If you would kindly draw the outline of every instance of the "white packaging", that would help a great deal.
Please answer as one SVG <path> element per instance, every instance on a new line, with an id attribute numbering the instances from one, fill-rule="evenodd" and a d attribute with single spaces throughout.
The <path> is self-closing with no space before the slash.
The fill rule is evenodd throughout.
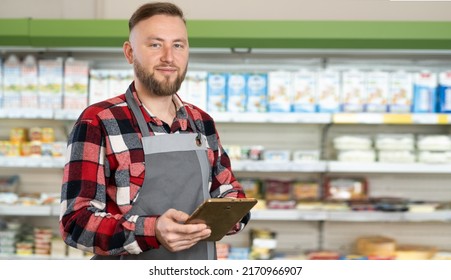
<path id="1" fill-rule="evenodd" d="M 302 70 L 297 72 L 293 73 L 293 102 L 293 112 L 316 112 L 317 102 L 317 73 L 313 71 Z"/>
<path id="2" fill-rule="evenodd" d="M 267 74 L 262 73 L 260 74 L 256 73 L 254 74 L 249 74 L 247 78 L 246 91 L 247 94 L 246 109 L 247 112 L 267 112 L 267 105 L 268 83 L 268 78 Z"/>
<path id="3" fill-rule="evenodd" d="M 378 150 L 393 151 L 411 151 L 415 149 L 415 138 L 414 134 L 377 134 L 375 141 L 375 146 Z"/>
<path id="4" fill-rule="evenodd" d="M 227 105 L 226 107 L 228 112 L 245 112 L 246 108 L 246 88 L 247 78 L 246 74 L 242 73 L 229 73 L 227 79 L 227 87 L 226 91 L 227 95 L 226 99 L 227 101 Z"/>
<path id="5" fill-rule="evenodd" d="M 340 73 L 337 71 L 330 70 L 328 71 L 322 71 L 318 73 L 318 112 L 338 112 L 340 109 L 340 101 L 339 103 L 340 95 Z"/>
<path id="6" fill-rule="evenodd" d="M 413 78 L 412 74 L 404 71 L 398 71 L 389 74 L 389 85 L 388 108 L 388 112 L 398 113 L 402 113 L 411 112 L 413 99 Z"/>
<path id="7" fill-rule="evenodd" d="M 110 70 L 109 73 L 108 85 L 109 89 L 109 94 L 108 98 L 110 98 L 126 92 L 133 80 L 133 70 Z"/>
<path id="8" fill-rule="evenodd" d="M 3 108 L 17 108 L 21 107 L 21 88 L 22 84 L 21 75 L 21 65 L 20 61 L 18 57 L 14 55 L 9 55 L 4 64 L 3 73 L 4 77 L 3 86 Z"/>
<path id="9" fill-rule="evenodd" d="M 207 79 L 207 110 L 211 112 L 225 112 L 226 110 L 227 98 L 226 100 L 227 73 L 209 73 Z"/>
<path id="10" fill-rule="evenodd" d="M 203 110 L 207 110 L 207 80 L 208 72 L 204 71 L 188 71 L 185 79 L 183 83 L 185 86 L 183 90 L 186 92 L 181 93 L 182 100 L 197 106 L 198 107 Z"/>
<path id="11" fill-rule="evenodd" d="M 109 70 L 101 70 L 91 69 L 89 72 L 89 88 L 88 103 L 89 105 L 105 100 L 109 98 Z"/>
<path id="12" fill-rule="evenodd" d="M 88 104 L 88 92 L 89 70 L 89 62 L 79 60 L 69 59 L 65 61 L 64 70 L 64 104 L 62 108 L 72 110 L 81 110 L 85 108 Z"/>
<path id="13" fill-rule="evenodd" d="M 56 59 L 44 59 L 38 61 L 39 81 L 39 102 L 40 108 L 45 109 L 62 109 L 63 87 L 63 61 L 61 57 Z"/>
<path id="14" fill-rule="evenodd" d="M 285 71 L 272 71 L 268 73 L 268 112 L 291 112 L 292 92 L 292 79 L 291 72 Z"/>
<path id="15" fill-rule="evenodd" d="M 344 71 L 342 74 L 342 85 L 341 96 L 340 100 L 341 106 L 343 112 L 364 112 L 364 106 L 367 101 L 366 95 L 365 80 L 365 73 L 361 71 L 353 70 L 348 71 Z"/>
<path id="16" fill-rule="evenodd" d="M 389 73 L 382 71 L 372 71 L 366 73 L 366 91 L 367 99 L 365 111 L 369 112 L 387 112 L 387 99 L 389 95 Z"/>
<path id="17" fill-rule="evenodd" d="M 31 55 L 27 55 L 23 61 L 21 65 L 21 78 L 22 82 L 21 101 L 21 106 L 24 108 L 39 108 L 39 101 L 38 78 L 38 66 L 37 61 L 35 57 Z"/>

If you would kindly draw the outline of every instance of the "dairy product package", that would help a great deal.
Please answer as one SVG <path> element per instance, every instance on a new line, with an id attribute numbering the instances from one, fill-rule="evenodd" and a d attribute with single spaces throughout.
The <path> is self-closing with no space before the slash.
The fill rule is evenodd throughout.
<path id="1" fill-rule="evenodd" d="M 207 80 L 208 72 L 204 71 L 188 71 L 184 82 L 185 86 L 181 95 L 182 100 L 193 104 L 203 110 L 207 110 Z"/>
<path id="2" fill-rule="evenodd" d="M 226 99 L 227 101 L 227 105 L 226 107 L 228 112 L 245 112 L 246 108 L 246 85 L 247 81 L 246 80 L 247 76 L 243 73 L 228 73 L 226 91 L 227 95 Z"/>
<path id="3" fill-rule="evenodd" d="M 211 112 L 225 112 L 227 103 L 227 95 L 226 91 L 227 87 L 227 73 L 209 73 L 207 79 L 207 110 Z"/>
<path id="4" fill-rule="evenodd" d="M 292 92 L 292 79 L 291 72 L 285 71 L 272 71 L 268 73 L 268 112 L 291 112 Z"/>
<path id="5" fill-rule="evenodd" d="M 24 59 L 21 64 L 21 79 L 22 83 L 21 100 L 21 106 L 24 108 L 35 108 L 33 109 L 39 108 L 38 85 L 38 66 L 37 61 L 35 57 L 31 55 L 27 55 Z"/>
<path id="6" fill-rule="evenodd" d="M 268 77 L 266 73 L 256 73 L 252 74 L 249 74 L 247 78 L 246 91 L 247 94 L 246 109 L 247 112 L 266 112 L 267 110 L 268 81 Z"/>
<path id="7" fill-rule="evenodd" d="M 75 110 L 80 109 L 84 109 L 88 104 L 88 92 L 89 70 L 89 62 L 80 60 L 67 59 L 64 66 L 64 90 L 63 109 L 73 109 Z"/>
<path id="8" fill-rule="evenodd" d="M 413 112 L 418 113 L 430 113 L 436 111 L 436 104 L 437 96 L 436 92 L 437 86 L 437 74 L 429 71 L 423 71 L 414 74 L 413 104 Z"/>
<path id="9" fill-rule="evenodd" d="M 337 71 L 329 70 L 319 72 L 318 79 L 318 112 L 338 112 L 340 109 L 340 101 L 339 103 L 340 95 L 340 73 Z"/>
<path id="10" fill-rule="evenodd" d="M 18 57 L 14 55 L 9 55 L 5 61 L 3 67 L 3 108 L 17 108 L 21 107 L 21 89 L 22 85 L 21 74 L 21 65 L 20 61 Z"/>
<path id="11" fill-rule="evenodd" d="M 382 71 L 372 71 L 366 73 L 366 80 L 367 100 L 365 108 L 366 112 L 387 112 L 387 100 L 389 93 L 389 73 Z"/>
<path id="12" fill-rule="evenodd" d="M 0 108 L 4 107 L 3 106 L 3 62 L 0 56 Z"/>
<path id="13" fill-rule="evenodd" d="M 105 70 L 89 69 L 89 88 L 88 101 L 89 105 L 99 102 L 108 98 L 109 96 L 109 70 Z"/>
<path id="14" fill-rule="evenodd" d="M 388 108 L 388 112 L 399 113 L 404 113 L 411 112 L 412 108 L 413 98 L 413 74 L 403 71 L 397 71 L 389 74 L 389 85 Z"/>
<path id="15" fill-rule="evenodd" d="M 40 108 L 47 109 L 62 109 L 63 89 L 63 61 L 61 57 L 56 59 L 43 59 L 38 61 L 39 81 L 39 102 Z"/>
<path id="16" fill-rule="evenodd" d="M 133 70 L 129 69 L 123 69 L 119 70 L 110 70 L 109 73 L 108 85 L 109 89 L 109 98 L 110 98 L 125 92 L 126 91 L 133 80 Z"/>
<path id="17" fill-rule="evenodd" d="M 293 73 L 293 102 L 292 100 L 293 108 L 293 112 L 316 112 L 317 102 L 317 73 L 313 71 L 303 70 Z"/>
<path id="18" fill-rule="evenodd" d="M 440 73 L 439 74 L 439 78 L 438 97 L 439 100 L 438 105 L 438 111 L 444 113 L 451 113 L 451 70 L 447 71 L 444 71 Z"/>
<path id="19" fill-rule="evenodd" d="M 364 106 L 367 100 L 366 96 L 365 79 L 365 74 L 363 71 L 351 70 L 349 71 L 344 71 L 342 74 L 342 86 L 340 102 L 341 104 L 341 111 L 346 112 L 364 112 Z"/>

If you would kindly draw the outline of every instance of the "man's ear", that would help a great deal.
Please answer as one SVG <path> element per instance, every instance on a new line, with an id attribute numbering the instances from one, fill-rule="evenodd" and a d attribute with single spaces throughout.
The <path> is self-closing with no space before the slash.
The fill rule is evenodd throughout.
<path id="1" fill-rule="evenodd" d="M 130 41 L 125 41 L 123 45 L 123 51 L 124 55 L 130 65 L 131 64 L 133 63 L 133 50 Z"/>

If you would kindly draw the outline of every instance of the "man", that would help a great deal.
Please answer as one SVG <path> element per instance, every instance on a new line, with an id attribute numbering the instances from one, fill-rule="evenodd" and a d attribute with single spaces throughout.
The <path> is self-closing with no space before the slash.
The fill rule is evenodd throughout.
<path id="1" fill-rule="evenodd" d="M 176 93 L 184 79 L 188 67 L 189 45 L 186 24 L 182 11 L 175 5 L 168 3 L 149 3 L 140 7 L 129 20 L 129 40 L 124 43 L 123 50 L 127 61 L 134 66 L 135 78 L 126 93 L 90 106 L 83 112 L 75 124 L 68 141 L 68 161 L 64 169 L 60 224 L 60 231 L 65 242 L 70 246 L 94 253 L 97 259 L 113 258 L 128 259 L 216 259 L 214 242 L 201 241 L 211 235 L 211 230 L 204 224 L 183 224 L 194 209 L 206 199 L 212 197 L 229 197 L 240 198 L 245 196 L 231 169 L 230 162 L 222 147 L 212 117 L 194 105 L 183 102 Z M 231 235 L 243 229 L 249 219 L 249 214 L 228 233 Z"/>

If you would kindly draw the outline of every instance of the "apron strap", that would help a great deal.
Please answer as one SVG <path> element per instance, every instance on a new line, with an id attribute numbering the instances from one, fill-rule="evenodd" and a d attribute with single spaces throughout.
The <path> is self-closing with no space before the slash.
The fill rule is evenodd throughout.
<path id="1" fill-rule="evenodd" d="M 150 135 L 149 129 L 143 115 L 140 111 L 139 105 L 137 103 L 133 96 L 131 89 L 131 85 L 130 85 L 126 92 L 126 101 L 128 105 L 132 111 L 137 120 L 139 126 L 143 137 L 149 137 Z"/>

